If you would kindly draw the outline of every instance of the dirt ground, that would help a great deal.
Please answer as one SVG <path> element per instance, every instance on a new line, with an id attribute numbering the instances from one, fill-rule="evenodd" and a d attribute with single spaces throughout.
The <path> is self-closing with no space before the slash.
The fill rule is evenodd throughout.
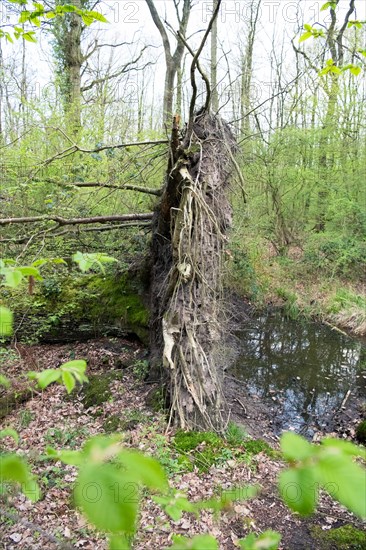
<path id="1" fill-rule="evenodd" d="M 84 358 L 88 363 L 88 376 L 111 373 L 110 395 L 107 400 L 97 406 L 86 407 L 81 391 L 70 398 L 62 386 L 54 384 L 16 407 L 0 423 L 0 429 L 11 425 L 20 435 L 19 445 L 9 438 L 1 440 L 1 447 L 26 457 L 40 481 L 43 497 L 36 503 L 32 503 L 20 494 L 14 493 L 0 501 L 0 548 L 11 550 L 70 548 L 101 550 L 107 548 L 105 537 L 93 529 L 73 505 L 71 496 L 72 486 L 77 476 L 76 468 L 38 460 L 48 446 L 78 449 L 89 436 L 106 432 L 109 420 L 117 418 L 121 423 L 119 428 L 125 435 L 125 445 L 159 457 L 167 456 L 173 431 L 166 432 L 166 419 L 163 413 L 154 411 L 147 405 L 153 386 L 142 379 L 146 351 L 140 344 L 119 338 L 102 338 L 82 343 L 71 343 L 63 345 L 18 346 L 4 362 L 2 370 L 10 379 L 19 380 L 27 371 L 54 368 L 71 359 Z M 216 487 L 227 489 L 237 485 L 259 484 L 261 489 L 258 498 L 236 503 L 218 518 L 208 511 L 202 512 L 199 518 L 186 513 L 181 520 L 174 522 L 149 498 L 142 500 L 139 527 L 134 545 L 135 550 L 166 548 L 170 546 L 172 533 L 190 536 L 197 534 L 210 533 L 217 537 L 221 550 L 234 550 L 238 547 L 237 540 L 251 532 L 260 533 L 268 529 L 278 530 L 282 534 L 281 549 L 333 549 L 353 547 L 329 543 L 326 547 L 314 535 L 314 526 L 325 532 L 333 528 L 349 524 L 362 530 L 362 524 L 351 514 L 325 494 L 321 496 L 317 514 L 309 519 L 302 519 L 288 510 L 279 497 L 275 480 L 283 466 L 280 460 L 271 458 L 262 452 L 253 457 L 249 463 L 230 460 L 203 473 L 197 471 L 170 474 L 170 485 L 188 495 L 194 501 L 211 497 Z M 273 433 L 271 412 L 266 405 L 247 395 L 234 379 L 227 377 L 225 384 L 232 420 L 243 426 L 252 437 L 266 440 L 274 449 L 278 449 L 278 437 Z M 366 548 L 366 542 L 353 548 Z"/>

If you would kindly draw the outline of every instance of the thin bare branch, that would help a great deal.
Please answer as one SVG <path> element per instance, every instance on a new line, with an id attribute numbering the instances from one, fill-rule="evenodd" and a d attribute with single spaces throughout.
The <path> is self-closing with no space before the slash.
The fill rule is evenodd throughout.
<path id="1" fill-rule="evenodd" d="M 63 550 L 73 550 L 74 547 L 62 541 L 50 534 L 46 531 L 39 525 L 32 522 L 25 521 L 19 516 L 15 514 L 9 512 L 3 509 L 0 510 L 0 515 L 7 518 L 15 523 L 21 524 L 31 530 L 32 532 L 40 534 L 50 542 L 56 545 Z"/>
<path id="2" fill-rule="evenodd" d="M 192 95 L 190 105 L 189 116 L 188 133 L 190 133 L 192 129 L 193 124 L 194 112 L 196 104 L 197 92 L 197 85 L 195 79 L 195 72 L 197 65 L 198 60 L 201 53 L 212 28 L 212 26 L 219 12 L 221 5 L 222 0 L 218 0 L 215 8 L 212 15 L 201 43 L 194 56 L 192 62 L 190 72 L 192 90 Z M 208 93 L 206 98 L 205 109 L 208 110 L 210 104 L 211 94 L 212 93 Z"/>
<path id="3" fill-rule="evenodd" d="M 47 166 L 56 160 L 60 160 L 77 152 L 87 153 L 88 154 L 93 153 L 97 153 L 105 150 L 120 149 L 132 147 L 137 146 L 143 146 L 145 145 L 152 146 L 164 144 L 168 144 L 169 140 L 165 139 L 159 140 L 145 141 L 128 143 L 124 143 L 113 145 L 105 145 L 91 149 L 87 149 L 80 146 L 72 142 L 74 141 L 61 130 L 57 129 L 72 143 L 72 145 L 48 158 L 41 163 L 28 178 L 28 181 L 31 181 L 39 172 L 43 168 Z"/>
<path id="4" fill-rule="evenodd" d="M 131 66 L 136 64 L 141 58 L 144 52 L 148 46 L 144 46 L 137 57 L 124 65 L 123 67 L 114 73 L 94 80 L 90 84 L 86 85 L 81 88 L 81 92 L 85 92 L 93 88 L 95 85 L 109 81 L 122 75 L 131 70 Z M 148 62 L 140 69 L 144 69 L 148 66 L 152 64 L 152 62 Z"/>

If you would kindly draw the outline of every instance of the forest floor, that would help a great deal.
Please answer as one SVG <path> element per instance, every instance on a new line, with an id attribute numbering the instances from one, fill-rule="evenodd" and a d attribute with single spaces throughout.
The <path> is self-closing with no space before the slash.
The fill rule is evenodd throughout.
<path id="1" fill-rule="evenodd" d="M 52 549 L 62 547 L 101 550 L 107 548 L 105 537 L 92 528 L 72 503 L 72 487 L 78 475 L 74 467 L 40 459 L 47 447 L 78 449 L 89 436 L 117 431 L 123 433 L 125 446 L 153 455 L 160 461 L 168 473 L 170 486 L 186 494 L 193 501 L 209 498 L 233 487 L 255 484 L 260 486 L 259 495 L 254 499 L 234 503 L 218 517 L 204 510 L 199 517 L 186 513 L 177 521 L 172 521 L 152 499 L 146 496 L 142 498 L 139 525 L 133 548 L 137 550 L 166 548 L 171 545 L 173 533 L 188 536 L 206 533 L 216 536 L 222 550 L 238 549 L 237 541 L 251 532 L 260 533 L 268 529 L 278 530 L 282 534 L 281 549 L 335 549 L 350 548 L 362 550 L 366 548 L 366 535 L 359 520 L 325 494 L 321 494 L 317 514 L 308 519 L 303 519 L 289 511 L 279 497 L 276 480 L 284 465 L 276 451 L 279 447 L 278 440 L 271 427 L 270 411 L 265 405 L 250 397 L 231 379 L 226 385 L 228 402 L 232 410 L 232 420 L 244 426 L 251 438 L 265 439 L 273 448 L 259 444 L 257 453 L 249 452 L 249 438 L 236 445 L 236 450 L 224 449 L 211 466 L 204 471 L 195 466 L 189 471 L 179 462 L 174 443 L 174 431 L 168 430 L 163 412 L 155 412 L 151 406 L 151 397 L 154 386 L 145 382 L 146 351 L 141 345 L 124 339 L 103 338 L 82 343 L 59 345 L 20 346 L 2 351 L 2 372 L 18 384 L 27 371 L 54 368 L 71 359 L 87 359 L 88 375 L 93 384 L 68 396 L 64 387 L 54 384 L 18 406 L 2 419 L 0 427 L 13 426 L 21 437 L 18 445 L 10 438 L 3 439 L 0 445 L 8 451 L 14 451 L 27 458 L 39 480 L 42 490 L 42 498 L 34 504 L 17 492 L 2 498 L 0 520 L 0 548 L 9 550 Z M 50 541 L 49 534 L 61 541 L 59 545 Z"/>

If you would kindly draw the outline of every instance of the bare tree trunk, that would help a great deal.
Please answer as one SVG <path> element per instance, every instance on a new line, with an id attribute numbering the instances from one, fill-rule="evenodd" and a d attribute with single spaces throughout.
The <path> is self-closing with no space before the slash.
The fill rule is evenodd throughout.
<path id="1" fill-rule="evenodd" d="M 241 93 L 241 133 L 248 135 L 249 133 L 249 119 L 246 115 L 250 109 L 250 92 L 252 79 L 253 65 L 253 58 L 254 46 L 257 24 L 260 12 L 261 0 L 258 0 L 257 4 L 252 0 L 250 7 L 250 18 L 248 32 L 247 42 L 244 55 L 242 59 Z"/>
<path id="2" fill-rule="evenodd" d="M 213 112 L 217 112 L 219 108 L 219 96 L 217 86 L 217 44 L 218 40 L 217 36 L 218 28 L 218 18 L 215 18 L 212 26 L 211 37 L 211 89 L 212 91 L 211 102 Z M 213 12 L 217 8 L 218 0 L 214 0 L 213 5 Z"/>
<path id="3" fill-rule="evenodd" d="M 319 163 L 319 176 L 317 206 L 317 215 L 315 228 L 317 232 L 324 232 L 326 223 L 326 215 L 328 204 L 329 188 L 331 187 L 330 178 L 332 178 L 333 162 L 333 148 L 331 143 L 334 139 L 337 125 L 336 116 L 336 110 L 339 92 L 339 79 L 337 74 L 331 74 L 331 86 L 329 91 L 326 114 L 323 125 L 321 137 L 319 143 L 320 156 Z"/>
<path id="4" fill-rule="evenodd" d="M 21 113 L 23 127 L 26 127 L 26 112 L 27 90 L 27 76 L 26 55 L 26 51 L 25 40 L 21 38 L 22 48 L 21 73 L 20 88 L 20 102 L 19 109 Z"/>
<path id="5" fill-rule="evenodd" d="M 219 360 L 223 324 L 222 305 L 220 301 L 223 254 L 226 240 L 225 233 L 231 222 L 231 209 L 226 195 L 230 171 L 228 159 L 235 147 L 234 139 L 228 126 L 217 116 L 201 112 L 195 116 L 191 133 L 179 145 L 177 117 L 173 128 L 171 152 L 166 179 L 165 190 L 155 216 L 152 246 L 153 267 L 152 272 L 151 301 L 152 320 L 151 341 L 152 363 L 158 365 L 163 355 L 163 367 L 168 384 L 173 423 L 185 429 L 209 429 L 223 432 L 227 417 Z"/>
<path id="6" fill-rule="evenodd" d="M 177 87 L 176 108 L 176 112 L 180 114 L 181 116 L 183 113 L 183 67 L 180 67 L 177 72 Z"/>
<path id="7" fill-rule="evenodd" d="M 81 126 L 81 67 L 84 60 L 81 49 L 82 21 L 80 15 L 71 12 L 70 17 L 70 30 L 67 39 L 65 57 L 68 85 L 68 110 L 71 120 L 73 131 L 78 132 Z M 81 0 L 73 0 L 73 5 L 81 9 Z"/>
<path id="8" fill-rule="evenodd" d="M 177 73 L 181 66 L 184 50 L 184 43 L 178 37 L 175 51 L 172 54 L 171 47 L 166 29 L 158 14 L 153 0 L 145 0 L 147 4 L 154 23 L 158 30 L 162 39 L 166 63 L 166 72 L 164 88 L 163 113 L 163 127 L 169 128 L 173 113 L 174 84 Z M 191 7 L 191 0 L 184 0 L 181 14 L 179 14 L 178 7 L 178 3 L 175 3 L 177 17 L 179 25 L 179 35 L 184 37 L 186 33 Z"/>
<path id="9" fill-rule="evenodd" d="M 164 89 L 163 109 L 165 124 L 168 129 L 167 123 L 172 119 L 173 109 L 174 88 L 174 84 L 175 78 L 177 71 L 177 67 L 175 67 L 173 61 L 169 61 L 166 65 L 166 71 Z"/>
<path id="10" fill-rule="evenodd" d="M 3 78 L 4 72 L 4 66 L 3 53 L 1 44 L 1 40 L 0 43 L 0 142 L 1 144 L 5 143 L 5 135 L 4 130 L 3 117 L 5 118 L 3 111 L 4 107 L 4 82 Z"/>

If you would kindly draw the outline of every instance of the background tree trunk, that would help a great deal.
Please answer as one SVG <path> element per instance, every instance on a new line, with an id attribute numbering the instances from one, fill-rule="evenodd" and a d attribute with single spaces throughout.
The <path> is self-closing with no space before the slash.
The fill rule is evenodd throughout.
<path id="1" fill-rule="evenodd" d="M 211 103 L 212 109 L 215 114 L 219 108 L 219 95 L 217 87 L 217 54 L 218 32 L 218 18 L 215 19 L 212 25 L 211 38 L 211 65 L 210 69 L 211 75 L 211 91 L 212 89 Z M 213 0 L 213 12 L 217 8 L 218 0 Z"/>
<path id="2" fill-rule="evenodd" d="M 240 104 L 241 110 L 240 116 L 241 120 L 240 130 L 242 135 L 249 135 L 250 131 L 250 125 L 249 116 L 246 116 L 250 109 L 250 95 L 253 72 L 253 53 L 258 20 L 261 6 L 261 0 L 256 3 L 252 0 L 250 7 L 250 20 L 248 23 L 248 33 L 247 40 L 241 63 L 242 72 L 241 79 L 241 100 Z"/>
<path id="3" fill-rule="evenodd" d="M 54 38 L 53 48 L 58 68 L 60 88 L 64 106 L 65 114 L 69 117 L 73 132 L 77 134 L 81 127 L 81 68 L 84 61 L 81 46 L 81 41 L 83 30 L 83 26 L 81 16 L 76 13 L 71 13 L 66 15 L 60 20 L 55 21 L 51 27 Z M 88 8 L 88 0 L 74 0 L 70 3 L 79 9 L 84 8 Z M 56 5 L 63 2 L 57 0 Z"/>
<path id="4" fill-rule="evenodd" d="M 177 43 L 174 53 L 172 53 L 170 43 L 166 29 L 157 11 L 153 0 L 145 0 L 148 7 L 154 23 L 159 32 L 162 39 L 166 64 L 166 71 L 164 88 L 163 111 L 163 127 L 169 128 L 171 122 L 173 111 L 174 85 L 177 73 L 181 68 L 184 51 L 184 43 L 178 38 Z M 184 37 L 187 29 L 191 7 L 192 7 L 191 0 L 184 0 L 181 14 L 179 13 L 178 4 L 179 3 L 175 2 L 176 13 L 179 26 L 179 34 Z"/>

